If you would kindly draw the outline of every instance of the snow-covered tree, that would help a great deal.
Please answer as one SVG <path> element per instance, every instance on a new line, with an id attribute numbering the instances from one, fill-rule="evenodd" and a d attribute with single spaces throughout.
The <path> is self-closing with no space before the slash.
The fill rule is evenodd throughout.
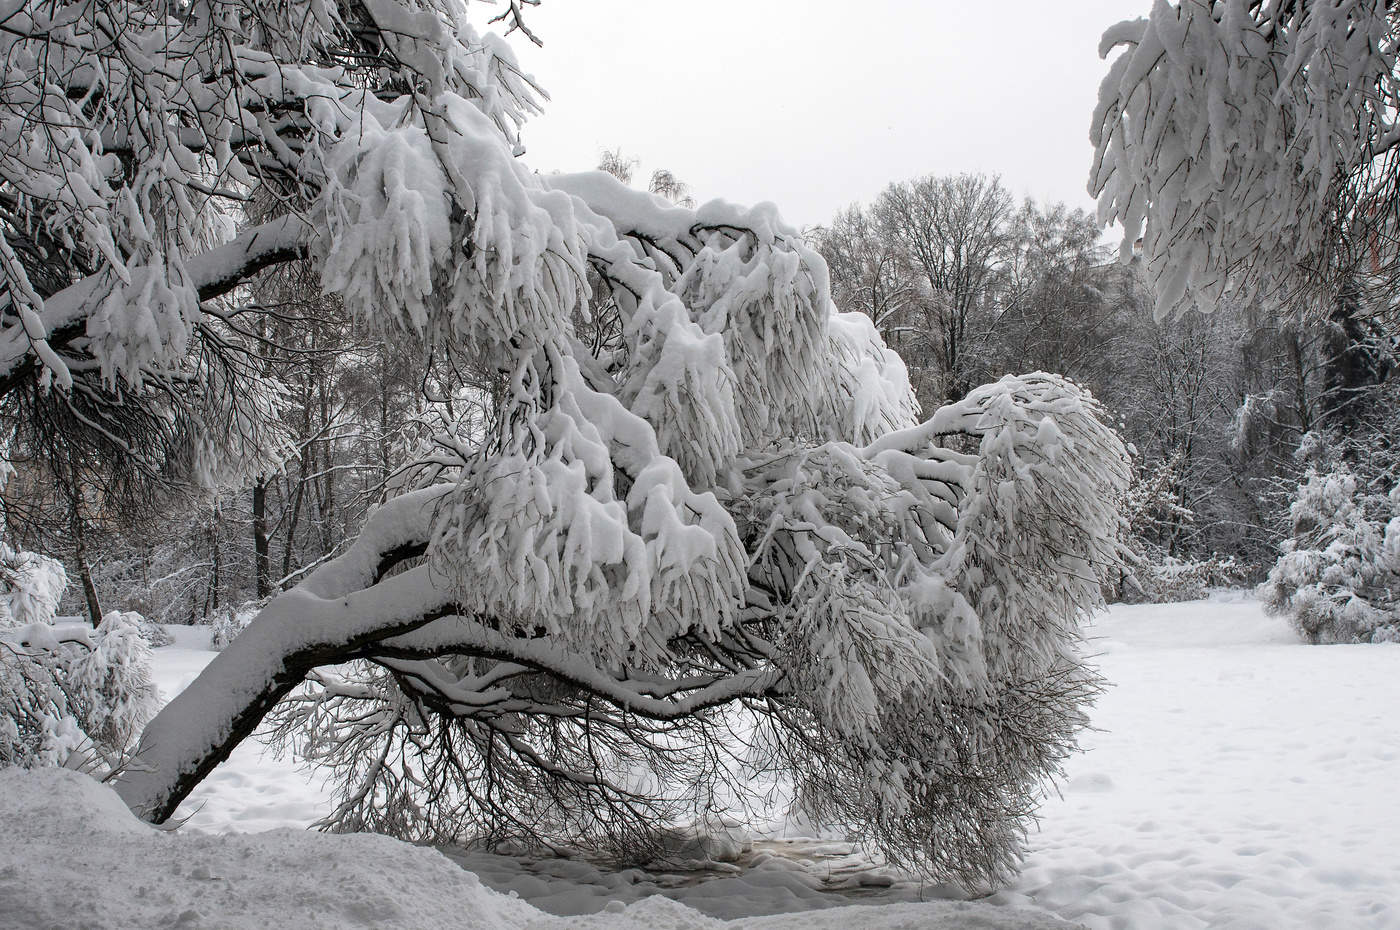
<path id="1" fill-rule="evenodd" d="M 1340 643 L 1400 641 L 1400 485 L 1381 501 L 1370 500 L 1353 475 L 1345 470 L 1322 472 L 1311 470 L 1300 486 L 1291 507 L 1292 535 L 1260 591 L 1270 609 L 1288 615 L 1301 636 L 1312 643 Z"/>
<path id="2" fill-rule="evenodd" d="M 1378 275 L 1394 283 L 1400 255 L 1394 248 L 1400 188 L 1394 162 L 1400 127 L 1397 123 L 1397 19 L 1389 0 L 1177 0 L 1157 0 L 1147 18 L 1120 23 L 1103 34 L 1101 54 L 1121 50 L 1103 81 L 1090 132 L 1097 151 L 1088 188 L 1099 200 L 1100 220 L 1122 224 L 1125 259 L 1139 238 L 1159 317 L 1192 305 L 1212 306 L 1224 293 L 1291 295 L 1315 286 L 1328 303 L 1360 277 Z"/>
<path id="3" fill-rule="evenodd" d="M 934 404 L 960 398 L 975 382 L 982 328 L 991 316 L 992 295 L 1001 264 L 1009 257 L 1014 202 L 997 177 L 968 174 L 946 177 L 929 176 L 889 185 L 871 208 L 874 223 L 903 266 L 904 276 L 917 290 L 917 300 L 900 299 L 898 316 L 885 330 L 899 334 L 895 343 L 927 372 L 929 391 L 919 384 L 921 400 Z"/>
<path id="4" fill-rule="evenodd" d="M 1088 188 L 1099 200 L 1099 220 L 1121 224 L 1123 260 L 1140 253 L 1159 319 L 1226 304 L 1249 320 L 1239 348 L 1278 373 L 1269 378 L 1253 363 L 1232 387 L 1236 462 L 1230 482 L 1254 511 L 1265 504 L 1271 476 L 1297 476 L 1289 453 L 1309 430 L 1333 444 L 1370 428 L 1372 398 L 1389 373 L 1394 336 L 1383 322 L 1400 280 L 1400 252 L 1396 249 L 1400 196 L 1397 58 L 1400 42 L 1395 6 L 1383 0 L 1156 0 L 1146 18 L 1120 23 L 1105 33 L 1099 50 L 1112 59 L 1092 120 L 1091 135 L 1096 151 Z M 1270 522 L 1254 517 L 1237 524 Z"/>
<path id="5" fill-rule="evenodd" d="M 224 0 L 183 4 L 25 2 L 14 10 L 1 37 L 12 74 L 0 173 L 38 250 L 0 252 L 9 302 L 0 321 L 0 373 L 63 399 L 85 396 L 94 377 L 102 399 L 170 397 L 169 385 L 195 386 L 169 417 L 193 471 L 211 473 L 231 457 L 261 462 L 263 431 L 283 397 L 261 374 L 256 302 L 242 302 L 240 285 L 269 264 L 300 260 L 351 315 L 389 337 L 442 353 L 461 377 L 448 398 L 491 375 L 484 429 L 446 418 L 414 474 L 372 514 L 355 542 L 276 598 L 147 728 L 117 788 L 136 811 L 159 821 L 279 703 L 311 676 L 305 732 L 348 779 L 339 818 L 404 833 L 526 832 L 543 839 L 634 836 L 667 809 L 666 772 L 686 771 L 713 785 L 725 750 L 724 707 L 754 717 L 753 766 L 787 771 L 809 811 L 859 830 L 892 855 L 969 882 L 999 877 L 1012 863 L 1040 785 L 1070 750 L 1097 681 L 1076 655 L 1077 627 L 1113 565 L 1126 461 L 1091 397 L 1055 375 L 1022 375 L 973 389 L 920 424 L 904 367 L 864 316 L 836 312 L 823 261 L 767 207 L 673 204 L 600 173 L 540 176 L 521 164 L 519 128 L 540 97 L 501 39 L 474 29 L 460 0 Z M 590 272 L 612 292 L 606 331 L 591 319 Z M 281 215 L 255 222 L 245 204 L 278 200 Z M 340 676 L 315 669 L 356 661 Z M 518 27 L 518 4 L 498 16 Z"/>
<path id="6" fill-rule="evenodd" d="M 1348 423 L 1347 429 L 1323 426 L 1303 436 L 1297 455 L 1305 471 L 1291 496 L 1282 551 L 1259 592 L 1270 608 L 1289 617 L 1303 639 L 1314 643 L 1391 641 L 1400 637 L 1400 415 L 1400 392 L 1393 381 L 1374 390 L 1357 409 L 1367 414 Z"/>

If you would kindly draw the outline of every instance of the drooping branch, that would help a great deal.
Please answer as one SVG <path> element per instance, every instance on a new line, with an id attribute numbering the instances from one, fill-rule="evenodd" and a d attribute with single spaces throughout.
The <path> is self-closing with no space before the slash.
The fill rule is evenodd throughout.
<path id="1" fill-rule="evenodd" d="M 123 284 L 105 272 L 89 276 L 45 299 L 41 313 L 42 333 L 11 326 L 0 334 L 0 398 L 34 374 L 41 364 L 54 364 L 58 353 L 87 335 L 87 319 L 99 304 L 124 291 L 139 293 L 143 277 L 155 272 L 138 268 L 129 284 Z M 256 273 L 272 265 L 304 258 L 311 233 L 303 219 L 290 216 L 279 218 L 242 233 L 232 241 L 186 260 L 185 271 L 199 301 L 211 300 L 229 293 Z"/>
<path id="2" fill-rule="evenodd" d="M 1286 3 L 1218 4 L 1184 1 L 1156 3 L 1149 17 L 1120 23 L 1103 34 L 1101 57 L 1117 53 L 1101 85 L 1090 133 L 1095 150 L 1088 191 L 1099 200 L 1099 219 L 1122 225 L 1122 257 L 1126 261 L 1138 250 L 1157 293 L 1156 317 L 1215 305 L 1226 295 L 1282 297 L 1293 303 L 1331 297 L 1355 274 L 1383 270 L 1393 282 L 1396 250 L 1384 244 L 1393 234 L 1394 172 L 1386 167 L 1396 136 L 1396 104 L 1399 99 L 1396 16 L 1389 0 L 1302 0 Z"/>

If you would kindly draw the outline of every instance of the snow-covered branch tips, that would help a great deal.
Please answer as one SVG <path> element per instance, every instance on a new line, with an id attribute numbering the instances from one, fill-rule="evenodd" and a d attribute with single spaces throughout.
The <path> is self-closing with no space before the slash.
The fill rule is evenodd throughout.
<path id="1" fill-rule="evenodd" d="M 1070 750 L 1097 682 L 1076 654 L 1077 629 L 1114 566 L 1127 462 L 1091 397 L 1054 374 L 1009 375 L 920 420 L 904 366 L 865 317 L 833 306 L 825 263 L 769 207 L 677 206 L 599 173 L 541 176 L 520 162 L 519 129 L 539 97 L 501 39 L 475 31 L 460 0 L 234 3 L 22 3 L 0 35 L 10 76 L 0 108 L 1 375 L 8 390 L 74 406 L 73 447 L 127 454 L 152 481 L 197 482 L 229 468 L 277 469 L 291 453 L 274 425 L 284 395 L 261 361 L 285 322 L 257 276 L 270 266 L 302 262 L 318 288 L 363 325 L 421 353 L 441 412 L 430 443 L 409 454 L 357 540 L 283 592 L 147 728 L 117 787 L 134 810 L 159 821 L 267 715 L 282 736 L 343 779 L 330 823 L 424 837 L 479 835 L 644 844 L 653 826 L 746 781 L 738 773 L 783 771 L 812 815 L 859 830 L 893 857 L 966 882 L 996 879 L 1013 863 L 1036 792 Z M 162 443 L 138 447 L 112 426 L 135 409 Z"/>

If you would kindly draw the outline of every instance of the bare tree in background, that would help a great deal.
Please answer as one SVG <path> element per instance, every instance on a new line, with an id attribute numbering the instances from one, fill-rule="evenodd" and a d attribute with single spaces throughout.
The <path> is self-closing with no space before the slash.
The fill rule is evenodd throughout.
<path id="1" fill-rule="evenodd" d="M 953 177 L 926 177 L 889 186 L 873 206 L 874 219 L 922 290 L 917 301 L 911 302 L 902 325 L 923 341 L 913 356 L 926 358 L 935 372 L 933 401 L 958 400 L 971 386 L 979 333 L 979 318 L 990 315 L 995 280 L 1005 264 L 1013 202 L 998 178 L 966 174 Z"/>

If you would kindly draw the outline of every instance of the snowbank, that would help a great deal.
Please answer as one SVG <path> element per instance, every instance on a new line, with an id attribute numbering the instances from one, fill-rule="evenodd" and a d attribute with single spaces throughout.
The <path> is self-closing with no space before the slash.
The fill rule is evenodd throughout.
<path id="1" fill-rule="evenodd" d="M 1213 599 L 1179 604 L 1116 606 L 1093 625 L 1091 646 L 1111 687 L 1097 704 L 1083 753 L 1069 760 L 1064 795 L 1045 803 L 1019 879 L 992 900 L 1035 905 L 1096 930 L 1400 930 L 1400 805 L 1394 798 L 1400 770 L 1400 645 L 1303 645 L 1282 618 L 1266 616 L 1258 601 Z"/>
<path id="2" fill-rule="evenodd" d="M 553 917 L 513 897 L 494 892 L 436 851 L 373 835 L 330 835 L 283 829 L 258 834 L 194 835 L 158 830 L 136 819 L 112 790 L 83 775 L 61 769 L 4 769 L 0 777 L 0 928 L 151 928 L 264 930 L 268 927 L 395 930 L 558 930 L 592 928 L 611 930 L 845 930 L 850 927 L 935 930 L 1060 930 L 1074 926 L 1028 910 L 955 902 L 836 909 L 832 911 L 723 922 L 666 898 L 651 897 L 626 906 L 618 902 L 587 917 Z"/>
<path id="3" fill-rule="evenodd" d="M 284 829 L 264 833 L 203 836 L 161 832 L 137 820 L 112 790 L 81 774 L 56 769 L 24 770 L 0 770 L 0 821 L 6 825 L 0 841 L 0 928 L 218 928 L 222 930 L 265 930 L 270 927 L 327 928 L 460 928 L 464 930 L 495 930 L 526 926 L 539 912 L 520 901 L 486 890 L 477 879 L 431 850 L 372 835 L 331 836 Z"/>

